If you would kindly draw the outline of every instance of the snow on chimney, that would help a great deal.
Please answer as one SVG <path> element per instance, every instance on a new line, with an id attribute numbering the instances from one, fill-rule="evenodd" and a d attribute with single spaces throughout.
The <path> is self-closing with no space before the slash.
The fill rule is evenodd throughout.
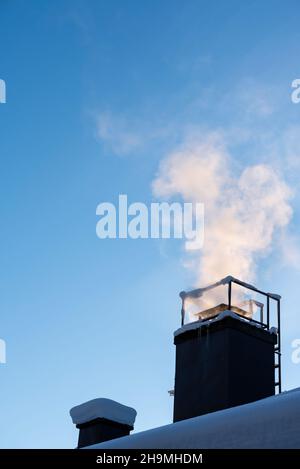
<path id="1" fill-rule="evenodd" d="M 70 414 L 73 422 L 79 430 L 78 448 L 88 446 L 128 435 L 133 430 L 136 414 L 136 410 L 109 399 L 103 398 L 98 398 L 84 403 L 75 407 L 70 410 Z"/>

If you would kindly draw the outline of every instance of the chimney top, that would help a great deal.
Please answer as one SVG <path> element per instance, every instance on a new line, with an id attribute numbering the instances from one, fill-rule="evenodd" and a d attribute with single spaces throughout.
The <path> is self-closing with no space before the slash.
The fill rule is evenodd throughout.
<path id="1" fill-rule="evenodd" d="M 185 333 L 188 331 L 192 331 L 207 327 L 220 322 L 226 318 L 230 317 L 242 323 L 247 324 L 247 317 L 244 318 L 240 315 L 231 310 L 221 310 L 220 313 L 211 319 L 209 318 L 206 320 L 199 320 L 186 324 L 178 329 L 173 334 L 175 338 L 180 335 Z M 275 327 L 273 327 L 266 331 L 270 334 L 274 334 L 276 335 L 278 331 Z M 260 325 L 255 322 L 249 322 L 251 326 L 264 330 Z"/>
<path id="2" fill-rule="evenodd" d="M 79 425 L 100 418 L 127 425 L 133 427 L 137 413 L 135 409 L 121 404 L 113 400 L 104 398 L 97 398 L 74 407 L 70 411 L 70 415 L 74 424 Z"/>
<path id="3" fill-rule="evenodd" d="M 136 416 L 136 410 L 109 399 L 103 398 L 98 398 L 84 403 L 75 407 L 70 410 L 70 414 L 73 422 L 79 430 L 78 444 L 78 448 L 84 447 L 122 437 L 130 434 L 133 429 Z"/>

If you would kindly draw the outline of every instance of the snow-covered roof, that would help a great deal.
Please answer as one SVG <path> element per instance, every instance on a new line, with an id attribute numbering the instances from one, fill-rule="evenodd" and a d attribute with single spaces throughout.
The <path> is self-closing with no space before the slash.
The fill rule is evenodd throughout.
<path id="1" fill-rule="evenodd" d="M 248 404 L 200 416 L 121 438 L 90 446 L 87 449 L 114 449 L 137 448 L 179 449 L 256 448 L 300 448 L 300 387 L 294 390 L 286 392 Z"/>
<path id="2" fill-rule="evenodd" d="M 133 427 L 136 416 L 136 410 L 130 407 L 121 404 L 113 400 L 104 398 L 97 398 L 84 403 L 75 407 L 70 410 L 70 413 L 73 423 L 77 425 L 94 420 L 98 418 L 104 418 L 116 422 L 128 425 Z"/>

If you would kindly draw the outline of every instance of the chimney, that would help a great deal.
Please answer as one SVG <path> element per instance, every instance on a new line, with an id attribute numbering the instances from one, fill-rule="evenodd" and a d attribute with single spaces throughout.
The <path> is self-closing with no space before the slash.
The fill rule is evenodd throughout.
<path id="1" fill-rule="evenodd" d="M 136 414 L 136 410 L 109 399 L 99 398 L 84 403 L 75 407 L 70 410 L 70 414 L 73 422 L 79 430 L 78 447 L 79 448 L 126 436 L 133 430 Z"/>
<path id="2" fill-rule="evenodd" d="M 275 394 L 276 388 L 281 392 L 280 317 L 280 296 L 263 292 L 230 276 L 206 288 L 181 293 L 182 303 L 182 327 L 174 333 L 174 343 L 176 347 L 176 359 L 174 401 L 174 422 L 202 415 L 208 413 L 252 402 Z M 196 303 L 209 291 L 210 299 L 214 298 L 212 290 L 218 287 L 227 289 L 227 302 L 196 313 L 196 321 L 184 324 L 187 304 Z M 265 299 L 265 303 L 251 299 L 232 306 L 232 285 L 248 289 L 256 299 L 260 294 Z M 277 328 L 271 326 L 271 319 L 276 321 Z M 275 302 L 276 312 L 271 306 L 271 302 Z M 255 314 L 260 317 L 254 319 Z M 241 298 L 240 294 L 235 298 Z"/>

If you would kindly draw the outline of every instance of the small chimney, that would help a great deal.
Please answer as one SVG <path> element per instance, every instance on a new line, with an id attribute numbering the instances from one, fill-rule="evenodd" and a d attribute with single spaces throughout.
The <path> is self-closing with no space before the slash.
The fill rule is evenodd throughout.
<path id="1" fill-rule="evenodd" d="M 136 414 L 135 409 L 128 407 L 110 399 L 98 398 L 74 407 L 69 411 L 73 422 L 79 430 L 78 447 L 79 448 L 126 436 L 133 430 Z"/>
<path id="2" fill-rule="evenodd" d="M 269 293 L 265 293 L 232 277 L 227 277 L 215 285 L 190 292 L 182 292 L 180 296 L 183 300 L 182 315 L 182 327 L 174 333 L 174 343 L 176 347 L 176 360 L 174 402 L 174 422 L 202 415 L 208 413 L 252 402 L 275 394 L 276 386 L 281 390 L 280 351 L 280 296 Z M 196 314 L 197 320 L 184 325 L 186 300 L 199 299 L 206 291 L 210 291 L 210 298 L 213 287 L 222 285 L 228 287 L 228 303 L 209 308 Z M 245 288 L 255 291 L 255 298 L 258 294 L 265 295 L 266 305 L 266 311 L 263 304 L 254 300 L 242 301 L 242 306 L 249 302 L 249 311 L 243 309 L 239 306 L 232 306 L 232 285 L 235 283 Z M 277 328 L 270 327 L 270 303 L 273 299 L 277 305 Z M 260 320 L 253 320 L 253 302 L 260 308 L 256 310 Z"/>

